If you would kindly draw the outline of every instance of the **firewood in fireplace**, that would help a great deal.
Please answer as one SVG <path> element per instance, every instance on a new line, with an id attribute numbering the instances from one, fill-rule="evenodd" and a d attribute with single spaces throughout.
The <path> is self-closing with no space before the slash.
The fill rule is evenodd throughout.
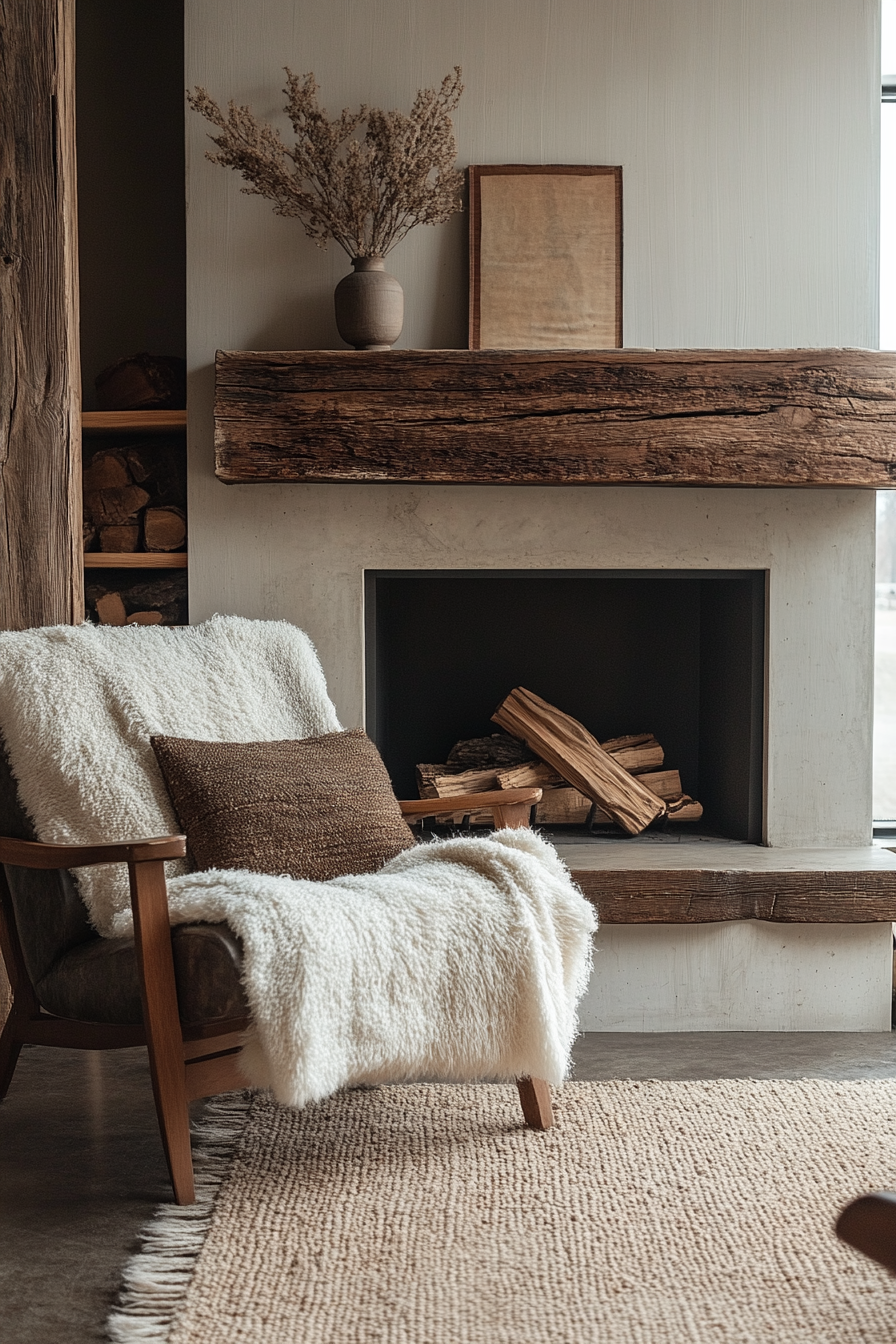
<path id="1" fill-rule="evenodd" d="M 535 819 L 537 825 L 585 825 L 593 807 L 592 800 L 578 790 L 568 786 L 545 790 L 541 802 L 536 806 Z M 611 819 L 607 814 L 601 813 L 601 819 L 609 823 Z"/>
<path id="2" fill-rule="evenodd" d="M 566 782 L 551 766 L 542 761 L 532 760 L 517 766 L 510 766 L 495 772 L 499 788 L 506 789 L 535 786 L 548 790 L 567 787 Z"/>
<path id="3" fill-rule="evenodd" d="M 493 791 L 498 788 L 495 772 L 491 770 L 468 770 L 457 774 L 447 774 L 435 776 L 432 781 L 436 791 L 435 796 L 442 798 L 462 794 L 469 794 Z"/>
<path id="4" fill-rule="evenodd" d="M 605 741 L 600 744 L 604 750 L 614 757 L 616 761 L 632 774 L 658 770 L 664 761 L 664 751 L 653 734 L 646 733 L 619 737 Z"/>
<path id="5" fill-rule="evenodd" d="M 418 795 L 421 799 L 426 798 L 435 798 L 439 796 L 433 781 L 436 775 L 441 775 L 447 773 L 447 766 L 443 764 L 421 763 L 416 766 L 416 775 L 418 791 Z"/>
<path id="6" fill-rule="evenodd" d="M 494 772 L 484 771 L 451 772 L 445 763 L 437 764 L 421 763 L 416 766 L 418 793 L 421 799 L 431 799 L 473 792 L 490 791 L 497 788 Z M 471 825 L 493 824 L 492 812 L 478 812 L 470 815 L 469 820 Z M 463 822 L 465 814 L 461 813 L 441 814 L 439 818 L 441 823 L 459 825 Z M 460 780 L 459 786 L 454 785 Z"/>
<path id="7" fill-rule="evenodd" d="M 679 798 L 683 792 L 679 771 L 670 769 L 662 771 L 642 773 L 638 775 L 638 781 L 658 797 L 667 800 Z"/>
<path id="8" fill-rule="evenodd" d="M 147 507 L 143 516 L 145 549 L 151 552 L 172 552 L 183 548 L 186 541 L 186 517 L 182 510 L 174 506 L 166 507 Z"/>
<path id="9" fill-rule="evenodd" d="M 681 794 L 678 798 L 667 801 L 667 819 L 671 822 L 696 821 L 702 817 L 703 809 L 700 803 L 685 794 Z"/>
<path id="10" fill-rule="evenodd" d="M 160 612 L 156 611 L 141 611 L 130 614 L 125 620 L 125 624 L 130 625 L 135 625 L 150 626 L 162 624 L 162 616 Z"/>
<path id="11" fill-rule="evenodd" d="M 580 723 L 524 688 L 518 687 L 508 695 L 492 716 L 493 721 L 526 744 L 530 750 L 553 767 L 572 786 L 593 800 L 630 834 L 639 834 L 655 819 L 665 814 L 666 805 L 617 762 Z"/>
<path id="12" fill-rule="evenodd" d="M 135 552 L 139 549 L 140 535 L 140 528 L 139 523 L 127 523 L 103 527 L 99 531 L 100 550 L 109 553 L 130 553 Z"/>
<path id="13" fill-rule="evenodd" d="M 447 765 L 449 770 L 486 769 L 495 769 L 520 764 L 531 759 L 532 752 L 526 749 L 519 741 L 503 732 L 486 737 L 458 741 L 448 754 Z"/>

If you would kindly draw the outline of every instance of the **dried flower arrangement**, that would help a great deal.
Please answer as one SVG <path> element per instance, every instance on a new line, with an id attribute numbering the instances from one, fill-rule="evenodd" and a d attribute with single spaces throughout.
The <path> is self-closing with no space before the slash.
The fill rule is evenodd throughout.
<path id="1" fill-rule="evenodd" d="M 299 79 L 287 67 L 286 108 L 297 142 L 287 147 L 274 127 L 256 119 L 248 107 L 229 103 L 227 116 L 202 86 L 187 95 L 189 104 L 222 132 L 210 137 L 219 150 L 206 155 L 213 162 L 235 169 L 251 184 L 242 190 L 275 201 L 275 214 L 301 219 L 307 235 L 323 248 L 332 237 L 352 258 L 383 257 L 418 224 L 441 224 L 462 207 L 463 174 L 454 167 L 457 151 L 450 117 L 463 91 L 459 66 L 435 89 L 419 89 L 410 114 L 364 107 L 330 121 L 317 102 L 318 85 L 312 72 Z M 366 121 L 363 141 L 354 137 L 355 130 Z"/>

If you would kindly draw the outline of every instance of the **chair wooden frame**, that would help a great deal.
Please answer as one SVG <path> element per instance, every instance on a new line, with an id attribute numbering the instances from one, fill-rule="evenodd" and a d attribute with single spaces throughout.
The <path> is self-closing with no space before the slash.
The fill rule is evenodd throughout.
<path id="1" fill-rule="evenodd" d="M 0 838 L 0 946 L 12 989 L 12 1006 L 0 1037 L 0 1101 L 6 1094 L 23 1044 L 101 1050 L 146 1045 L 164 1152 L 177 1204 L 189 1204 L 195 1200 L 188 1102 L 247 1085 L 238 1068 L 243 1036 L 249 1020 L 237 1019 L 184 1029 L 179 1017 L 164 862 L 186 856 L 186 837 L 172 836 L 132 842 L 95 845 L 55 844 Z M 3 864 L 35 869 L 65 869 L 119 862 L 128 866 L 143 1014 L 143 1024 L 120 1025 L 60 1018 L 43 1011 L 29 976 L 17 933 L 12 902 Z M 452 797 L 444 800 L 416 800 L 400 803 L 404 816 L 415 818 L 491 809 L 497 828 L 528 826 L 531 809 L 541 798 L 541 789 L 531 788 Z M 540 1079 L 519 1078 L 518 1089 L 526 1125 L 541 1131 L 553 1124 L 549 1086 Z"/>

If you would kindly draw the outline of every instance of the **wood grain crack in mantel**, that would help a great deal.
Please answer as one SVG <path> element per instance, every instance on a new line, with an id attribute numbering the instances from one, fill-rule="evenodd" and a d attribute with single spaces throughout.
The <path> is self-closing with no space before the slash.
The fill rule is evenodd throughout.
<path id="1" fill-rule="evenodd" d="M 661 484 L 714 486 L 783 486 L 896 487 L 896 354 L 857 350 L 735 351 L 604 351 L 579 352 L 399 351 L 218 352 L 216 370 L 216 473 L 223 482 L 381 482 L 487 484 Z"/>

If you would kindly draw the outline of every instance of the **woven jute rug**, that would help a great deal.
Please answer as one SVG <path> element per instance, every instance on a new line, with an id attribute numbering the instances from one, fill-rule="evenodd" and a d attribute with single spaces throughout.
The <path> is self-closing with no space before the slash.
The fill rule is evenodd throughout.
<path id="1" fill-rule="evenodd" d="M 260 1096 L 216 1102 L 202 1145 L 203 1203 L 195 1210 L 164 1210 L 129 1270 L 122 1304 L 109 1326 L 114 1341 L 165 1340 L 177 1344 L 451 1344 L 722 1344 L 769 1340 L 779 1344 L 891 1344 L 896 1338 L 896 1279 L 836 1240 L 832 1225 L 841 1206 L 862 1192 L 896 1186 L 896 1081 L 746 1081 L 648 1082 L 568 1083 L 556 1096 L 557 1127 L 544 1135 L 523 1129 L 514 1087 L 417 1085 L 348 1092 L 297 1113 Z"/>

